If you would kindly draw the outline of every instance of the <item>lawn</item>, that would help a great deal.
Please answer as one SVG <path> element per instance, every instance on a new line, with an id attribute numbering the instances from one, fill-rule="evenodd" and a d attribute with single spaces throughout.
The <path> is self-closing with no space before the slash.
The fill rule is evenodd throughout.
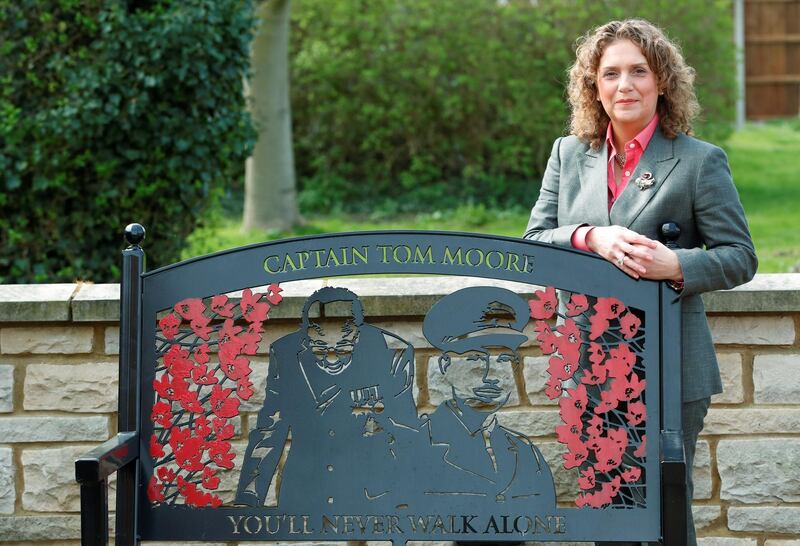
<path id="1" fill-rule="evenodd" d="M 734 134 L 725 147 L 729 155 L 732 172 L 749 220 L 759 259 L 759 272 L 767 273 L 800 271 L 800 151 L 800 122 L 784 122 L 764 125 L 748 125 L 745 129 Z M 199 229 L 190 237 L 189 246 L 183 253 L 184 258 L 247 244 L 288 236 L 351 231 L 394 229 L 422 229 L 475 232 L 514 236 L 519 236 L 527 223 L 529 213 L 525 205 L 513 210 L 492 210 L 479 205 L 466 205 L 454 210 L 396 216 L 346 216 L 314 217 L 314 221 L 290 233 L 264 232 L 242 233 L 239 218 L 224 218 L 217 221 L 214 226 Z"/>

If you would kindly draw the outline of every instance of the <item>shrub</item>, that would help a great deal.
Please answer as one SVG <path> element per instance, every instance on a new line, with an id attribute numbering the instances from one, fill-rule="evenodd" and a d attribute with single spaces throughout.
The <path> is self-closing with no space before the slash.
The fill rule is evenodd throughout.
<path id="1" fill-rule="evenodd" d="M 0 174 L 0 282 L 70 281 L 79 277 L 106 282 L 117 278 L 122 229 L 129 221 L 143 222 L 154 237 L 146 244 L 150 268 L 176 260 L 185 237 L 191 232 L 222 184 L 241 174 L 254 137 L 243 103 L 242 77 L 248 67 L 253 8 L 248 0 L 156 0 L 148 1 L 90 0 L 0 0 Z"/>
<path id="2" fill-rule="evenodd" d="M 504 2 L 463 0 L 299 0 L 293 5 L 292 52 L 292 101 L 297 169 L 301 186 L 301 203 L 305 210 L 362 210 L 382 206 L 398 210 L 443 207 L 465 201 L 495 206 L 530 205 L 536 198 L 539 180 L 554 138 L 565 132 L 569 112 L 564 97 L 566 71 L 574 56 L 574 40 L 586 31 L 613 18 L 644 17 L 661 26 L 682 45 L 689 63 L 697 68 L 699 98 L 706 111 L 698 133 L 715 139 L 726 137 L 733 114 L 734 82 L 731 10 L 729 2 L 596 2 L 508 0 Z"/>

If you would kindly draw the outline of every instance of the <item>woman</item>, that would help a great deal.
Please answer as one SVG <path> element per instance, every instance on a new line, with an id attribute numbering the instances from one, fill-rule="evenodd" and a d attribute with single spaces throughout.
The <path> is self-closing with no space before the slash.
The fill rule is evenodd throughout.
<path id="1" fill-rule="evenodd" d="M 691 472 L 696 442 L 713 394 L 723 391 L 718 367 L 700 293 L 730 288 L 752 279 L 758 265 L 745 217 L 722 149 L 688 136 L 699 108 L 693 88 L 694 70 L 686 64 L 678 48 L 656 27 L 642 19 L 607 23 L 581 39 L 569 77 L 569 99 L 572 110 L 571 135 L 555 141 L 525 238 L 595 252 L 632 277 L 668 281 L 682 296 L 683 409 L 684 443 L 688 467 L 688 495 L 691 500 L 693 488 Z M 681 248 L 673 250 L 658 241 L 660 226 L 666 222 L 676 222 L 681 230 L 677 243 Z M 689 545 L 697 542 L 689 509 Z"/>

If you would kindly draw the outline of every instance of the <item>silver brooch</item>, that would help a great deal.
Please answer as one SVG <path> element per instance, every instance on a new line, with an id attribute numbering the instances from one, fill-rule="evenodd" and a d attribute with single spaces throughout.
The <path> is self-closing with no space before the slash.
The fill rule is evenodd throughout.
<path id="1" fill-rule="evenodd" d="M 634 183 L 638 188 L 640 190 L 644 190 L 649 188 L 653 186 L 655 181 L 651 172 L 645 172 L 635 179 Z"/>

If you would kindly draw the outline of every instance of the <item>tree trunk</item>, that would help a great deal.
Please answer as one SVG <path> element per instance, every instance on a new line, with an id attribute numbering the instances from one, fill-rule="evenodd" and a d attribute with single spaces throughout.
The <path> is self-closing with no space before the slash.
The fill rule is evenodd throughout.
<path id="1" fill-rule="evenodd" d="M 257 5 L 256 10 L 259 21 L 259 26 L 251 47 L 251 76 L 245 87 L 248 104 L 258 136 L 253 153 L 246 163 L 243 230 L 272 229 L 284 230 L 300 223 L 300 216 L 297 206 L 289 92 L 288 47 L 290 8 L 291 0 L 267 0 Z"/>

